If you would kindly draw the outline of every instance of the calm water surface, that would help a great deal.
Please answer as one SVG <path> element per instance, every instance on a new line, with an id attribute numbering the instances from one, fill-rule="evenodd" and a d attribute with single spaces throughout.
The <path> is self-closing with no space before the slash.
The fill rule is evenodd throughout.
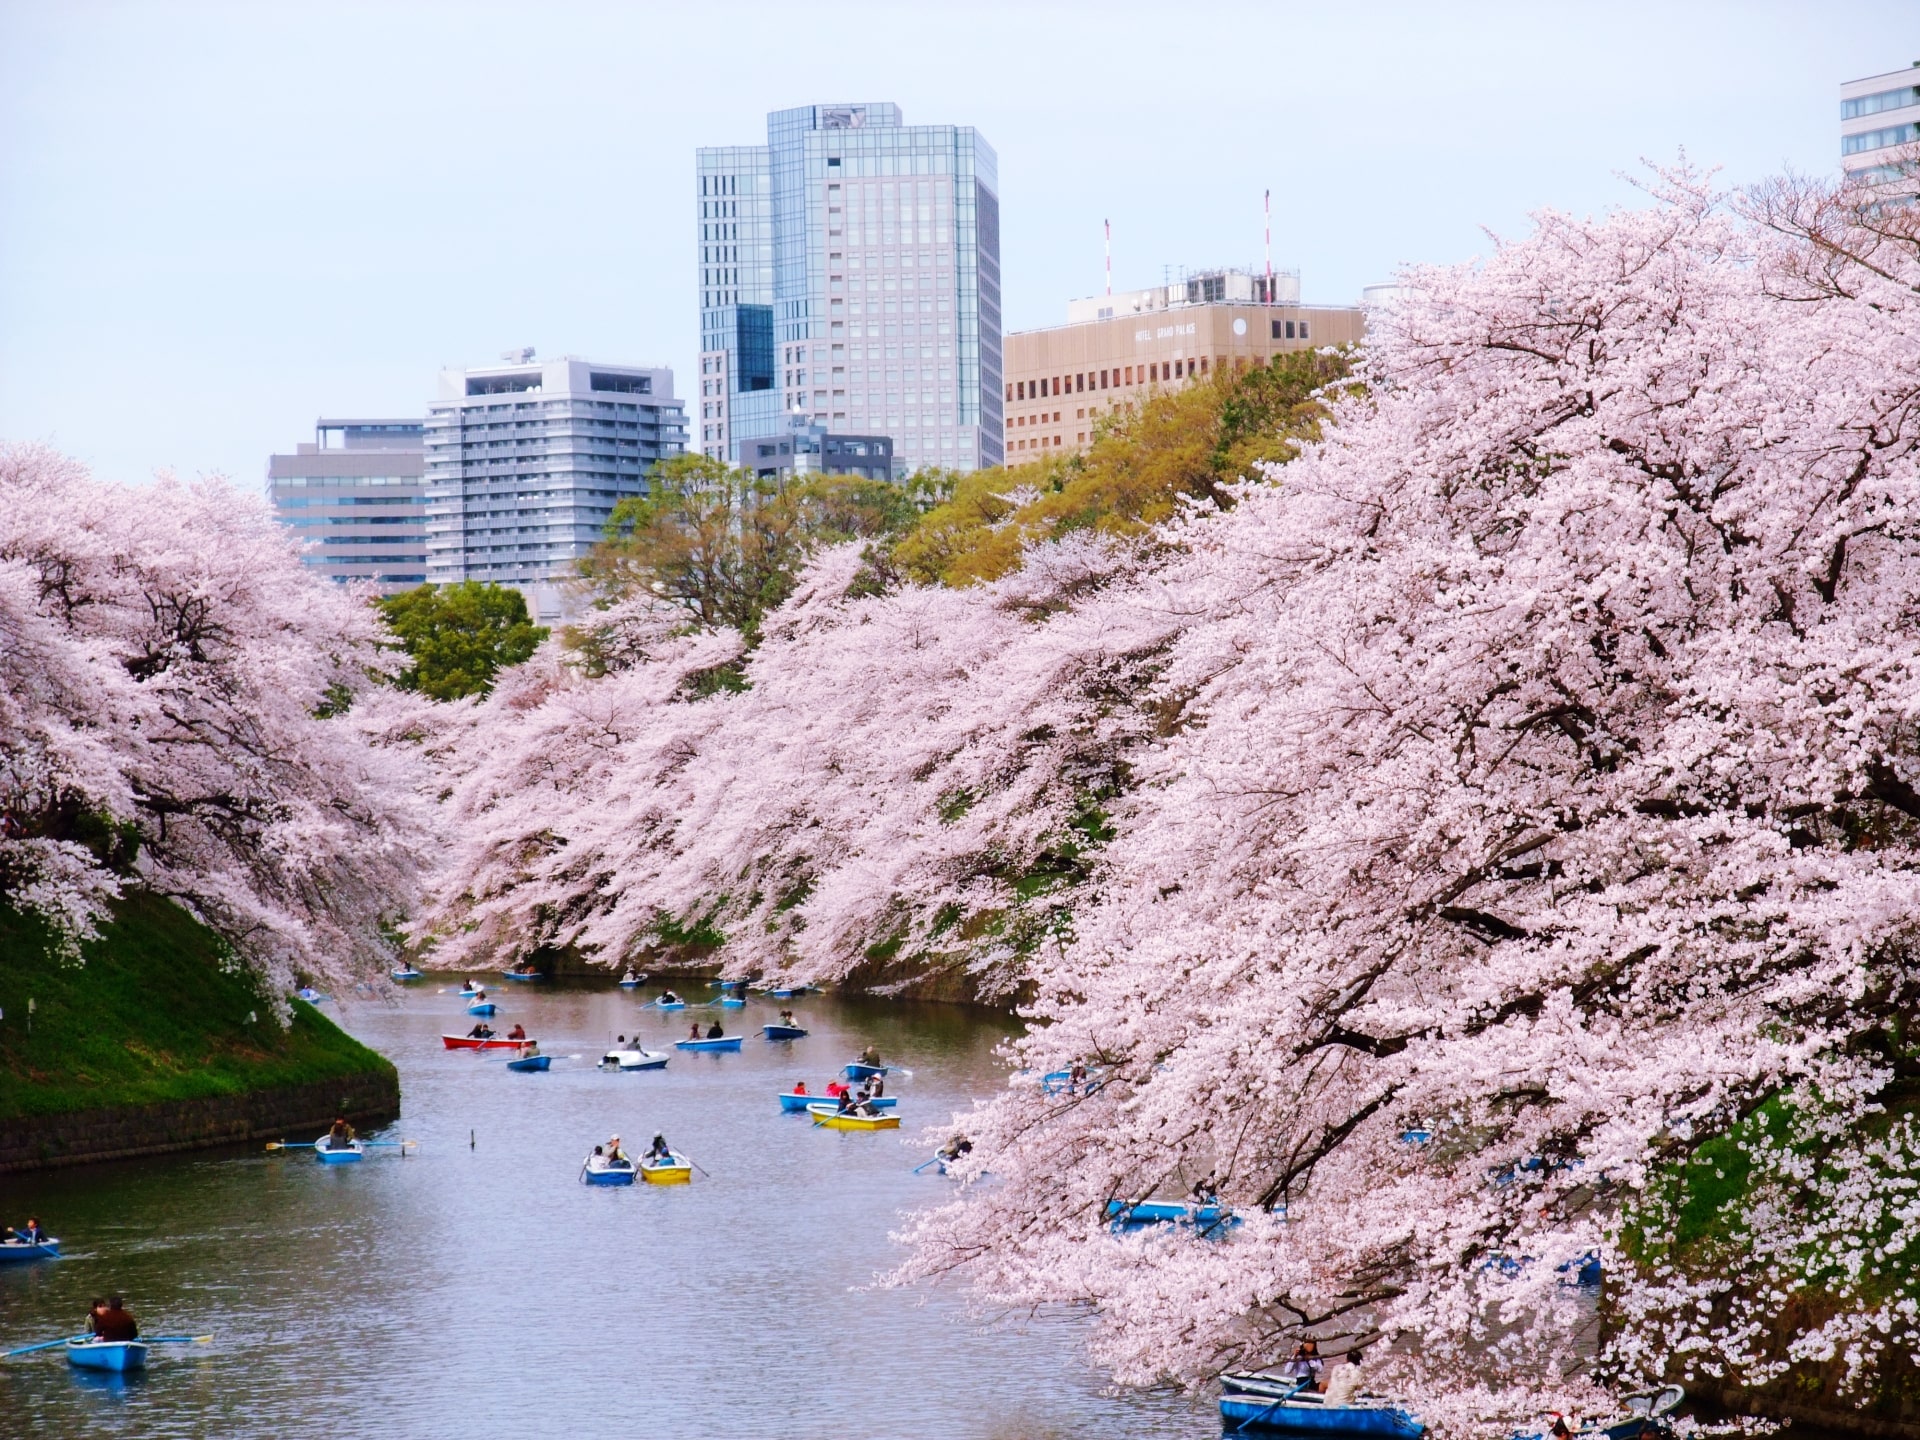
<path id="1" fill-rule="evenodd" d="M 192 1437 L 579 1435 L 594 1430 L 760 1437 L 1200 1437 L 1220 1434 L 1210 1401 L 1108 1391 L 1080 1356 L 1085 1324 L 1069 1314 L 982 1323 L 952 1290 L 859 1290 L 901 1257 L 887 1237 L 906 1210 L 946 1198 L 949 1182 L 913 1172 L 917 1128 L 1005 1083 L 991 1056 L 1006 1027 L 982 1011 L 812 996 L 793 1003 L 812 1035 L 791 1044 L 767 1044 L 758 1029 L 780 1006 L 755 999 L 746 1010 L 641 1011 L 646 992 L 500 982 L 500 1031 L 520 1020 L 551 1055 L 582 1055 L 534 1076 L 440 1046 L 438 1035 L 468 1029 L 462 1001 L 422 981 L 395 1004 L 351 1003 L 336 1018 L 400 1066 L 405 1112 L 385 1136 L 422 1142 L 411 1158 L 375 1151 L 359 1166 L 322 1167 L 307 1153 L 218 1152 L 0 1179 L 0 1215 L 13 1224 L 36 1212 L 66 1244 L 63 1261 L 0 1270 L 0 1340 L 11 1346 L 75 1330 L 91 1295 L 122 1290 L 150 1333 L 216 1333 L 212 1347 L 157 1347 L 148 1375 L 126 1382 L 83 1379 L 57 1354 L 0 1362 L 0 1435 Z M 869 1040 L 914 1074 L 894 1081 L 903 1131 L 839 1135 L 780 1112 L 774 1095 L 801 1077 L 816 1091 Z M 712 1173 L 685 1188 L 592 1189 L 577 1183 L 582 1155 L 615 1130 L 638 1149 L 658 1130 Z M 615 1032 L 636 1032 L 656 1051 L 714 1015 L 747 1040 L 741 1055 L 676 1053 L 664 1073 L 598 1074 L 590 1063 Z"/>

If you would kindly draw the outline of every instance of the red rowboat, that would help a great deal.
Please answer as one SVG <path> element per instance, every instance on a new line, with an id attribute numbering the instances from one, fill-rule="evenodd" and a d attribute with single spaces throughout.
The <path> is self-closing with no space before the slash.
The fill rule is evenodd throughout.
<path id="1" fill-rule="evenodd" d="M 498 1035 L 487 1039 L 442 1034 L 443 1045 L 450 1050 L 471 1049 L 475 1050 L 502 1049 L 515 1049 L 530 1042 L 529 1038 L 509 1039 Z"/>

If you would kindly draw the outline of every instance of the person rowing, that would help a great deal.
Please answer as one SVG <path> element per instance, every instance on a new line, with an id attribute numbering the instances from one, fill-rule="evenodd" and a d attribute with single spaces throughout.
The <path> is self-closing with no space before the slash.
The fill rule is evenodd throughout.
<path id="1" fill-rule="evenodd" d="M 540 1054 L 537 1042 L 530 1039 L 523 1039 L 518 1048 L 518 1054 L 520 1058 L 534 1058 Z"/>
<path id="2" fill-rule="evenodd" d="M 804 1080 L 797 1080 L 794 1084 L 793 1089 L 791 1093 L 797 1096 L 803 1096 L 809 1093 Z"/>
<path id="3" fill-rule="evenodd" d="M 354 1128 L 342 1117 L 337 1117 L 330 1129 L 327 1138 L 327 1149 L 332 1150 L 343 1150 L 351 1147 L 355 1138 Z"/>
<path id="4" fill-rule="evenodd" d="M 487 996 L 485 989 L 478 989 L 472 998 L 472 1003 L 477 1004 L 486 1002 Z"/>
<path id="5" fill-rule="evenodd" d="M 89 1316 L 89 1330 L 97 1340 L 105 1342 L 130 1342 L 138 1339 L 139 1329 L 136 1320 L 126 1308 L 123 1296 L 115 1294 L 103 1305 L 97 1298 Z"/>
<path id="6" fill-rule="evenodd" d="M 631 1163 L 621 1148 L 621 1139 L 616 1133 L 610 1139 L 606 1147 L 606 1152 L 607 1159 L 610 1164 L 622 1165 Z"/>
<path id="7" fill-rule="evenodd" d="M 709 1027 L 705 1038 L 709 1040 L 724 1038 L 724 1029 L 716 1019 Z"/>
<path id="8" fill-rule="evenodd" d="M 664 1005 L 684 1003 L 674 990 L 669 988 L 663 992 L 657 1003 Z"/>
<path id="9" fill-rule="evenodd" d="M 506 1039 L 517 1041 L 523 1041 L 527 1039 L 523 1024 L 516 1023 L 508 1033 Z"/>
<path id="10" fill-rule="evenodd" d="M 880 1053 L 875 1045 L 870 1043 L 862 1052 L 857 1063 L 870 1067 L 879 1067 L 881 1063 Z"/>
<path id="11" fill-rule="evenodd" d="M 783 1009 L 780 1013 L 780 1024 L 790 1028 L 798 1028 L 794 1012 L 790 1009 Z"/>
<path id="12" fill-rule="evenodd" d="M 662 1134 L 656 1134 L 650 1146 L 643 1159 L 649 1162 L 668 1162 L 674 1158 L 670 1149 Z"/>
<path id="13" fill-rule="evenodd" d="M 44 1241 L 45 1234 L 37 1218 L 30 1216 L 22 1228 L 8 1228 L 0 1238 L 19 1241 L 31 1245 L 38 1245 Z"/>
<path id="14" fill-rule="evenodd" d="M 493 1038 L 495 1031 L 482 1019 L 477 1022 L 470 1032 L 468 1038 L 485 1040 Z"/>

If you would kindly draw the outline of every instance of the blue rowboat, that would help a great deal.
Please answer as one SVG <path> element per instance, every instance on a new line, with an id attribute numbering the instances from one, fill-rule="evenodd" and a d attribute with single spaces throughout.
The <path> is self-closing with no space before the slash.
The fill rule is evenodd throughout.
<path id="1" fill-rule="evenodd" d="M 617 982 L 620 988 L 630 989 L 639 987 L 644 981 L 644 977 L 625 976 Z"/>
<path id="2" fill-rule="evenodd" d="M 630 1186 L 634 1183 L 636 1171 L 632 1160 L 610 1161 L 603 1155 L 594 1155 L 587 1158 L 582 1167 L 581 1176 L 582 1182 L 589 1185 L 612 1186 Z"/>
<path id="3" fill-rule="evenodd" d="M 686 1009 L 686 1002 L 682 1000 L 654 1002 L 655 1008 L 665 1011 L 677 1011 Z"/>
<path id="4" fill-rule="evenodd" d="M 848 1063 L 844 1068 L 845 1077 L 851 1081 L 889 1074 L 889 1067 L 868 1065 L 856 1061 Z"/>
<path id="5" fill-rule="evenodd" d="M 1228 1391 L 1219 1400 L 1222 1422 L 1234 1422 L 1235 1428 L 1254 1433 L 1329 1436 L 1393 1437 L 1397 1440 L 1414 1440 L 1425 1433 L 1425 1426 L 1416 1415 L 1383 1402 L 1326 1407 L 1316 1395 L 1280 1400 L 1263 1393 Z"/>
<path id="6" fill-rule="evenodd" d="M 497 1013 L 497 1004 L 488 1000 L 469 1003 L 466 1009 L 469 1014 L 480 1016 L 491 1016 Z"/>
<path id="7" fill-rule="evenodd" d="M 508 1061 L 506 1066 L 509 1070 L 523 1073 L 548 1071 L 552 1057 L 543 1055 L 516 1058 Z"/>
<path id="8" fill-rule="evenodd" d="M 138 1341 L 124 1341 L 68 1340 L 65 1352 L 71 1366 L 83 1369 L 119 1373 L 145 1369 L 148 1346 Z"/>
<path id="9" fill-rule="evenodd" d="M 546 978 L 543 974 L 537 971 L 524 972 L 513 970 L 506 970 L 501 972 L 506 979 L 516 981 L 538 981 Z"/>
<path id="10" fill-rule="evenodd" d="M 740 1051 L 743 1037 L 733 1036 L 712 1039 L 684 1040 L 676 1042 L 676 1048 L 687 1051 Z"/>
<path id="11" fill-rule="evenodd" d="M 720 997 L 715 1003 L 720 1007 L 731 1008 L 742 1008 L 747 1002 L 742 998 L 729 995 Z"/>
<path id="12" fill-rule="evenodd" d="M 390 970 L 390 978 L 400 982 L 416 980 L 423 978 L 423 972 L 415 968 L 408 966 Z"/>
<path id="13" fill-rule="evenodd" d="M 1194 1225 L 1204 1230 L 1234 1226 L 1242 1222 L 1230 1207 L 1214 1203 L 1196 1206 L 1170 1201 L 1140 1201 L 1128 1203 L 1112 1200 L 1107 1203 L 1105 1214 L 1114 1225 L 1121 1228 L 1166 1223 Z"/>
<path id="14" fill-rule="evenodd" d="M 342 1147 L 332 1149 L 328 1144 L 328 1137 L 322 1136 L 314 1145 L 316 1157 L 322 1164 L 341 1164 L 363 1161 L 364 1153 L 361 1142 L 355 1140 Z"/>
<path id="15" fill-rule="evenodd" d="M 764 1035 L 769 1041 L 792 1040 L 805 1037 L 809 1033 L 805 1028 L 781 1024 L 768 1024 L 763 1026 Z"/>
<path id="16" fill-rule="evenodd" d="M 471 998 L 481 993 L 480 989 L 470 982 L 465 985 L 457 992 L 460 997 L 465 998 Z"/>
<path id="17" fill-rule="evenodd" d="M 58 1258 L 60 1241 L 54 1237 L 34 1243 L 16 1239 L 0 1242 L 0 1265 L 29 1262 L 49 1258 Z"/>
<path id="18" fill-rule="evenodd" d="M 797 1093 L 788 1092 L 780 1094 L 779 1098 L 783 1111 L 796 1112 L 804 1112 L 812 1104 L 835 1103 L 834 1097 L 817 1094 Z M 879 1109 L 889 1109 L 897 1106 L 897 1098 L 890 1096 L 872 1098 L 870 1103 Z"/>
<path id="19" fill-rule="evenodd" d="M 310 987 L 302 987 L 295 992 L 298 998 L 310 1004 L 322 1003 L 332 998 Z"/>
<path id="20" fill-rule="evenodd" d="M 790 988 L 783 987 L 773 989 L 767 992 L 772 998 L 782 999 L 791 998 L 795 992 Z"/>

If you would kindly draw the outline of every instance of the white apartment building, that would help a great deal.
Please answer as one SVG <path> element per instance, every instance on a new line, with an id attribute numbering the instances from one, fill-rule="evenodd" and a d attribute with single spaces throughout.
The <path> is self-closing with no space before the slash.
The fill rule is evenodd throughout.
<path id="1" fill-rule="evenodd" d="M 1913 176 L 1913 171 L 1902 164 L 1920 153 L 1920 60 L 1907 69 L 1845 82 L 1841 87 L 1841 135 L 1842 167 L 1847 176 L 1880 185 Z"/>

